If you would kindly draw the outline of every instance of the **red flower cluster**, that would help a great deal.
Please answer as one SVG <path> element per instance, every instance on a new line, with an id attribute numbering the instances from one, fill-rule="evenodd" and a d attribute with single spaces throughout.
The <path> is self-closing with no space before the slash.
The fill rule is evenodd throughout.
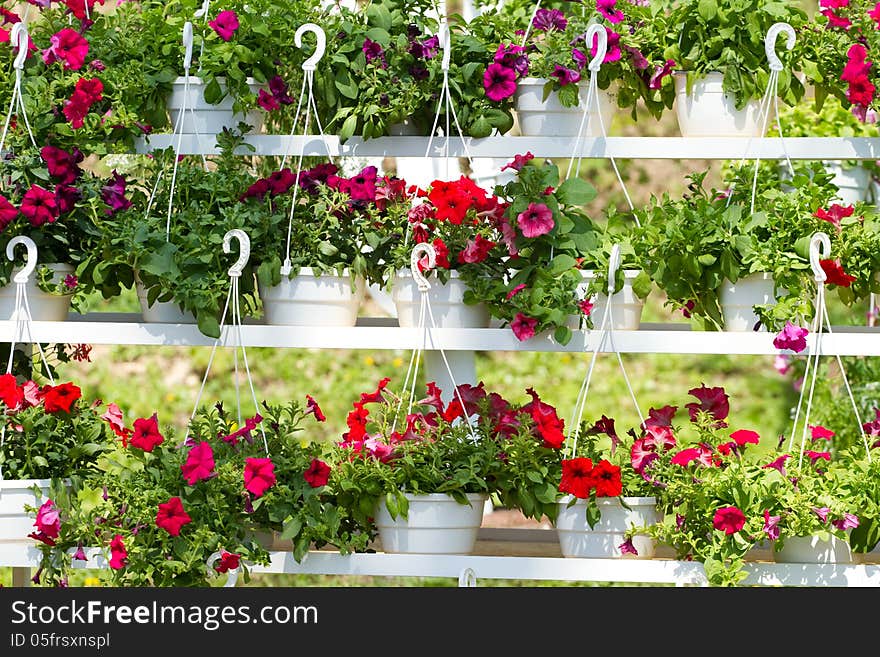
<path id="1" fill-rule="evenodd" d="M 840 77 L 844 81 L 848 83 L 847 98 L 857 111 L 864 113 L 870 105 L 873 100 L 876 89 L 869 79 L 868 75 L 872 66 L 872 62 L 867 60 L 867 50 L 863 45 L 856 43 L 850 47 L 847 53 L 848 60 Z"/>
<path id="2" fill-rule="evenodd" d="M 73 128 L 78 129 L 83 127 L 85 117 L 89 112 L 93 104 L 103 99 L 104 86 L 99 78 L 80 78 L 77 82 L 72 96 L 64 105 L 63 112 Z"/>
<path id="3" fill-rule="evenodd" d="M 561 492 L 568 493 L 580 499 L 586 499 L 595 491 L 596 497 L 614 497 L 622 494 L 622 483 L 620 467 L 616 466 L 607 460 L 602 458 L 595 466 L 590 458 L 582 457 L 562 460 L 562 474 L 558 488 Z"/>
<path id="4" fill-rule="evenodd" d="M 34 381 L 28 381 L 19 386 L 14 375 L 7 373 L 0 376 L 0 399 L 6 407 L 4 412 L 11 414 L 24 409 L 37 406 L 42 403 L 44 409 L 47 413 L 72 412 L 74 404 L 81 396 L 81 391 L 79 387 L 70 382 L 57 385 L 46 385 L 40 388 Z"/>

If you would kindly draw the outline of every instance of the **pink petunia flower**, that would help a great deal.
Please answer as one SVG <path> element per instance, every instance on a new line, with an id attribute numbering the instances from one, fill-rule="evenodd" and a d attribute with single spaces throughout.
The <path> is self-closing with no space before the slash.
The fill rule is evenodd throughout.
<path id="1" fill-rule="evenodd" d="M 499 102 L 512 96 L 516 91 L 516 75 L 515 70 L 498 63 L 492 63 L 486 69 L 484 73 L 483 84 L 487 98 L 495 102 Z"/>
<path id="2" fill-rule="evenodd" d="M 798 327 L 788 320 L 783 328 L 776 336 L 773 341 L 774 347 L 781 350 L 790 350 L 799 353 L 805 349 L 807 345 L 806 338 L 809 332 L 806 328 Z"/>
<path id="3" fill-rule="evenodd" d="M 762 530 L 770 541 L 774 541 L 778 539 L 780 534 L 780 530 L 778 526 L 782 516 L 770 516 L 769 511 L 764 509 L 764 525 Z"/>
<path id="4" fill-rule="evenodd" d="M 251 457 L 246 460 L 244 471 L 244 477 L 245 489 L 257 497 L 261 496 L 272 486 L 276 483 L 276 478 L 274 472 L 274 465 L 270 458 L 255 458 Z"/>
<path id="5" fill-rule="evenodd" d="M 61 61 L 65 70 L 79 70 L 85 62 L 89 48 L 87 40 L 75 30 L 70 28 L 64 28 L 50 38 L 50 47 L 42 52 L 42 56 L 47 67 L 57 61 Z"/>
<path id="6" fill-rule="evenodd" d="M 209 479 L 214 476 L 215 463 L 213 449 L 207 441 L 203 441 L 192 447 L 188 453 L 186 462 L 180 466 L 184 478 L 189 486 L 194 486 L 197 482 Z"/>
<path id="7" fill-rule="evenodd" d="M 741 510 L 734 506 L 728 506 L 717 509 L 713 518 L 713 527 L 718 530 L 723 531 L 729 535 L 739 532 L 745 524 L 746 520 L 745 516 Z"/>
<path id="8" fill-rule="evenodd" d="M 521 313 L 517 313 L 510 325 L 513 332 L 517 339 L 521 341 L 525 341 L 531 339 L 535 334 L 535 330 L 539 320 L 528 317 Z"/>
<path id="9" fill-rule="evenodd" d="M 532 202 L 526 209 L 517 216 L 517 223 L 524 236 L 528 238 L 534 238 L 548 233 L 554 228 L 555 224 L 552 212 L 545 204 Z"/>
<path id="10" fill-rule="evenodd" d="M 224 10 L 219 13 L 215 20 L 209 21 L 208 25 L 216 32 L 221 39 L 228 42 L 233 36 L 235 32 L 240 26 L 236 12 L 231 10 Z"/>

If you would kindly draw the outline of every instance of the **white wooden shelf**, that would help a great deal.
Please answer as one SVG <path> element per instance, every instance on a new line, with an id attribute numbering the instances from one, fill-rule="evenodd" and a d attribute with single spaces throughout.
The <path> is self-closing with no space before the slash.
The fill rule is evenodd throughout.
<path id="1" fill-rule="evenodd" d="M 244 325 L 240 336 L 246 347 L 321 349 L 411 350 L 423 347 L 431 351 L 499 351 L 580 353 L 592 351 L 602 335 L 597 331 L 576 331 L 568 345 L 559 345 L 548 332 L 520 343 L 509 328 L 429 329 L 426 336 L 420 328 L 399 328 L 393 318 L 360 318 L 358 326 L 350 327 Z M 215 340 L 203 335 L 195 325 L 150 323 L 141 322 L 139 314 L 92 313 L 85 315 L 71 315 L 68 321 L 36 321 L 31 324 L 32 334 L 24 333 L 25 340 L 44 343 L 173 346 L 212 346 Z M 616 331 L 601 343 L 600 353 L 612 352 L 612 339 L 617 351 L 625 353 L 776 355 L 781 352 L 772 345 L 775 334 L 767 332 L 728 332 L 692 331 L 687 324 L 644 324 L 638 331 Z M 880 356 L 880 328 L 847 326 L 834 328 L 822 336 L 820 354 L 828 356 Z M 0 341 L 8 343 L 16 333 L 16 322 L 0 320 Z M 221 344 L 235 345 L 232 329 L 226 327 Z M 815 350 L 816 334 L 808 335 L 808 349 Z"/>
<path id="2" fill-rule="evenodd" d="M 627 583 L 639 583 L 653 585 L 706 586 L 708 583 L 702 563 L 669 559 L 598 559 L 550 557 L 365 553 L 342 555 L 332 550 L 310 551 L 299 564 L 290 551 L 272 551 L 269 566 L 251 566 L 251 572 L 271 574 L 304 574 L 350 576 L 459 578 L 470 570 L 478 586 L 481 579 L 510 579 L 544 581 Z M 783 586 L 880 587 L 880 564 L 788 564 L 754 561 L 747 562 L 744 569 L 747 575 L 742 585 Z M 39 567 L 41 552 L 34 544 L 0 544 L 0 566 L 34 569 Z M 103 569 L 109 566 L 99 550 L 87 549 L 88 561 L 74 563 L 74 567 L 88 569 Z"/>
<path id="3" fill-rule="evenodd" d="M 448 140 L 436 136 L 427 155 L 431 157 L 464 157 L 469 154 L 472 158 L 508 158 L 531 151 L 537 157 L 567 158 L 577 155 L 588 158 L 703 160 L 754 159 L 781 160 L 788 156 L 794 160 L 880 160 L 880 138 L 739 138 L 627 137 L 583 138 L 576 152 L 574 138 L 550 137 L 497 136 L 478 139 L 452 137 Z M 341 145 L 337 136 L 327 136 L 332 155 L 363 157 L 425 157 L 429 142 L 429 137 L 384 137 L 366 140 L 354 136 Z M 301 148 L 306 156 L 327 156 L 327 147 L 320 136 L 253 135 L 245 137 L 245 142 L 254 147 L 253 151 L 243 148 L 237 152 L 243 155 L 298 155 Z M 184 135 L 181 140 L 180 154 L 214 154 L 218 152 L 214 137 L 210 135 Z M 142 153 L 177 145 L 177 138 L 170 134 L 156 134 L 140 140 L 137 150 Z"/>

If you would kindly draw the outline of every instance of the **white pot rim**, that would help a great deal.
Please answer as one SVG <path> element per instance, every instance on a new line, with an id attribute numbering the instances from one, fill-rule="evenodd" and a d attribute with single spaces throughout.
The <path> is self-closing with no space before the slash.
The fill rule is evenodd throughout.
<path id="1" fill-rule="evenodd" d="M 627 269 L 623 270 L 625 279 L 635 279 L 642 273 L 642 269 Z M 588 279 L 596 278 L 597 275 L 596 270 L 580 270 L 583 278 Z"/>
<path id="2" fill-rule="evenodd" d="M 774 282 L 774 275 L 770 272 L 753 272 L 740 277 L 735 283 L 724 277 L 722 285 L 735 285 L 742 281 L 750 280 L 758 280 Z"/>
<path id="3" fill-rule="evenodd" d="M 288 280 L 294 280 L 298 276 L 312 276 L 318 278 L 325 277 L 348 278 L 352 277 L 351 271 L 346 267 L 341 274 L 337 273 L 336 270 L 322 273 L 315 273 L 316 269 L 311 267 L 300 267 L 299 271 L 294 277 Z M 282 275 L 282 282 L 286 277 Z"/>
<path id="4" fill-rule="evenodd" d="M 451 494 L 445 493 L 421 493 L 417 494 L 411 493 L 403 493 L 408 501 L 420 501 L 443 502 L 450 501 L 459 504 Z M 488 497 L 487 493 L 465 493 L 466 497 L 473 502 L 477 502 Z M 384 500 L 379 500 L 383 502 Z"/>
<path id="5" fill-rule="evenodd" d="M 51 485 L 51 479 L 23 479 L 19 480 L 11 479 L 0 479 L 0 489 L 7 488 L 30 488 L 35 485 L 41 488 L 49 488 Z"/>
<path id="6" fill-rule="evenodd" d="M 596 503 L 606 505 L 619 502 L 621 499 L 629 506 L 656 505 L 656 497 L 644 497 L 616 496 L 614 497 L 604 497 L 596 498 Z M 587 500 L 578 499 L 571 495 L 566 495 L 561 500 L 556 503 L 560 506 L 567 507 L 572 499 L 577 499 L 577 504 L 584 504 Z"/>
<path id="7" fill-rule="evenodd" d="M 189 82 L 190 86 L 199 85 L 205 85 L 204 81 L 198 76 L 191 75 L 189 76 L 178 76 L 173 80 L 173 84 L 182 86 Z M 250 85 L 262 86 L 262 83 L 258 83 L 253 77 L 246 77 L 246 84 Z M 225 81 L 225 78 L 217 77 L 217 81 Z"/>
<path id="8" fill-rule="evenodd" d="M 397 270 L 395 277 L 401 279 L 408 279 L 414 283 L 416 282 L 413 278 L 412 273 L 410 268 L 402 268 Z M 450 279 L 456 279 L 460 278 L 460 273 L 456 270 L 444 270 L 449 273 Z M 432 269 L 427 273 L 426 278 L 438 278 L 438 274 L 436 269 Z"/>

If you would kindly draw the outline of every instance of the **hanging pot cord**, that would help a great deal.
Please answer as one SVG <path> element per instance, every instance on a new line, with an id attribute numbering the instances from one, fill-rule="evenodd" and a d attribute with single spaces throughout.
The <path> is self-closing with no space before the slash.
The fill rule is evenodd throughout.
<path id="1" fill-rule="evenodd" d="M 616 243 L 612 248 L 609 265 L 608 278 L 607 298 L 599 330 L 599 337 L 595 342 L 589 367 L 581 385 L 569 424 L 569 435 L 568 439 L 571 457 L 575 455 L 579 433 L 579 429 L 590 384 L 599 352 L 602 348 L 607 337 L 612 351 L 616 355 L 621 372 L 637 415 L 642 425 L 645 421 L 623 363 L 622 357 L 614 342 L 614 332 L 611 320 L 611 300 L 614 293 L 614 283 L 620 263 L 620 246 Z"/>
<path id="2" fill-rule="evenodd" d="M 425 318 L 430 319 L 432 329 L 437 328 L 431 305 L 429 295 L 431 284 L 419 267 L 419 261 L 423 258 L 427 258 L 426 271 L 432 269 L 436 266 L 436 252 L 433 246 L 427 243 L 418 243 L 412 249 L 410 261 L 412 278 L 416 281 L 420 294 L 420 302 L 418 326 L 422 333 L 422 342 L 421 346 L 413 350 L 403 385 L 403 392 L 398 403 L 391 429 L 392 434 L 396 429 L 397 421 L 400 415 L 404 399 L 408 399 L 407 416 L 411 414 L 415 398 L 415 388 L 418 376 L 420 357 L 427 346 L 428 326 Z M 440 346 L 439 351 L 453 387 L 453 395 L 459 402 L 472 440 L 477 440 L 474 427 L 450 366 L 444 350 Z"/>
<path id="3" fill-rule="evenodd" d="M 430 157 L 431 150 L 443 108 L 445 107 L 445 124 L 443 154 L 446 168 L 446 178 L 450 178 L 451 166 L 449 151 L 449 143 L 451 135 L 450 115 L 453 121 L 471 170 L 473 170 L 473 160 L 456 112 L 451 100 L 451 94 L 449 84 L 449 70 L 451 58 L 451 43 L 450 32 L 447 19 L 443 16 L 439 25 L 438 36 L 439 44 L 443 52 L 441 65 L 443 74 L 443 80 L 440 97 L 425 152 L 425 158 Z"/>
<path id="4" fill-rule="evenodd" d="M 27 286 L 30 276 L 35 270 L 38 260 L 37 246 L 32 239 L 26 236 L 16 236 L 7 244 L 6 253 L 9 260 L 14 262 L 14 256 L 15 247 L 21 244 L 25 246 L 27 252 L 24 266 L 14 275 L 13 280 L 16 287 L 16 294 L 14 316 L 16 324 L 10 345 L 9 357 L 6 368 L 6 374 L 10 374 L 12 370 L 15 348 L 18 343 L 27 343 L 36 344 L 42 361 L 45 366 L 47 376 L 52 386 L 56 385 L 47 359 L 41 344 L 34 340 L 32 329 L 32 316 L 27 295 Z M 2 450 L 5 440 L 7 422 L 4 418 L 0 434 L 0 450 Z M 0 465 L 0 481 L 4 480 L 1 463 Z M 25 330 L 27 334 L 27 341 L 25 341 Z"/>
<path id="5" fill-rule="evenodd" d="M 23 100 L 21 88 L 24 64 L 28 54 L 29 35 L 27 30 L 26 23 L 22 21 L 13 25 L 10 34 L 10 44 L 17 44 L 17 52 L 15 56 L 13 65 L 15 72 L 15 78 L 10 105 L 5 119 L 0 142 L 0 154 L 2 154 L 12 117 L 17 106 L 22 117 L 32 145 L 35 149 L 37 145 L 29 121 Z"/>
<path id="6" fill-rule="evenodd" d="M 806 390 L 807 377 L 810 378 L 809 388 L 801 435 L 799 465 L 802 461 L 806 443 L 821 350 L 823 331 L 832 332 L 825 299 L 825 283 L 827 276 L 821 266 L 820 260 L 830 257 L 831 246 L 829 236 L 821 231 L 813 235 L 810 242 L 810 261 L 817 287 L 815 306 L 816 310 L 811 329 L 815 336 L 815 345 L 811 350 L 808 343 L 807 361 L 802 385 L 787 449 L 792 450 Z M 871 462 L 870 447 L 842 360 L 839 355 L 835 355 L 855 416 L 867 455 L 867 461 Z"/>
<path id="7" fill-rule="evenodd" d="M 603 142 L 607 142 L 607 131 L 602 114 L 599 102 L 597 80 L 599 72 L 607 51 L 607 33 L 602 25 L 593 22 L 589 27 L 584 36 L 585 42 L 590 49 L 596 41 L 597 52 L 588 65 L 589 77 L 587 96 L 578 131 L 565 178 L 571 177 L 573 168 L 575 177 L 579 176 L 581 162 L 583 158 L 582 141 L 585 137 L 590 120 L 590 109 L 594 107 L 600 127 Z M 609 151 L 607 155 L 638 227 L 640 224 L 638 218 L 635 214 L 635 208 L 621 175 L 614 156 Z"/>
<path id="8" fill-rule="evenodd" d="M 779 22 L 770 27 L 765 38 L 765 51 L 771 72 L 768 81 L 767 89 L 759 105 L 758 119 L 761 128 L 760 133 L 761 139 L 766 133 L 772 106 L 777 130 L 785 159 L 792 177 L 794 176 L 794 167 L 787 149 L 780 118 L 778 99 L 778 77 L 784 67 L 779 57 L 776 53 L 776 43 L 780 34 L 786 34 L 785 48 L 790 50 L 794 47 L 796 35 L 792 26 L 787 23 Z M 754 215 L 760 158 L 760 152 L 755 156 L 755 167 L 752 184 L 750 213 Z M 749 136 L 746 143 L 745 154 L 739 162 L 739 167 L 743 166 L 755 138 L 754 134 Z M 732 199 L 732 193 L 735 187 L 735 181 L 728 187 L 727 207 Z"/>
<path id="9" fill-rule="evenodd" d="M 313 23 L 305 23 L 298 28 L 295 34 L 295 43 L 297 47 L 302 47 L 302 37 L 305 32 L 313 32 L 316 37 L 316 45 L 314 53 L 301 65 L 304 73 L 303 82 L 296 109 L 286 151 L 281 161 L 281 170 L 285 167 L 300 116 L 304 97 L 306 97 L 303 134 L 308 136 L 311 123 L 312 112 L 329 160 L 333 163 L 334 159 L 322 125 L 313 92 L 314 72 L 326 49 L 326 36 L 322 28 Z M 305 144 L 304 139 L 300 145 L 296 166 L 296 180 L 293 188 L 286 241 L 286 256 L 280 271 L 282 276 L 289 276 L 292 271 L 291 250 L 292 229 L 297 200 L 302 164 L 304 156 Z"/>
<path id="10" fill-rule="evenodd" d="M 240 229 L 232 229 L 225 234 L 223 244 L 223 251 L 227 254 L 231 252 L 231 239 L 236 238 L 239 244 L 239 256 L 237 261 L 228 271 L 230 286 L 220 322 L 221 336 L 215 339 L 201 385 L 197 394 L 195 403 L 183 442 L 186 443 L 189 437 L 189 425 L 196 415 L 214 359 L 218 346 L 222 340 L 226 348 L 229 334 L 233 337 L 233 354 L 235 390 L 238 426 L 243 426 L 238 361 L 238 349 L 241 348 L 242 358 L 252 402 L 257 413 L 259 409 L 242 334 L 242 319 L 240 305 L 239 279 L 250 257 L 250 241 L 247 233 Z M 269 455 L 268 445 L 263 425 L 259 424 L 265 451 Z M 232 310 L 229 330 L 223 332 L 230 305 Z"/>

